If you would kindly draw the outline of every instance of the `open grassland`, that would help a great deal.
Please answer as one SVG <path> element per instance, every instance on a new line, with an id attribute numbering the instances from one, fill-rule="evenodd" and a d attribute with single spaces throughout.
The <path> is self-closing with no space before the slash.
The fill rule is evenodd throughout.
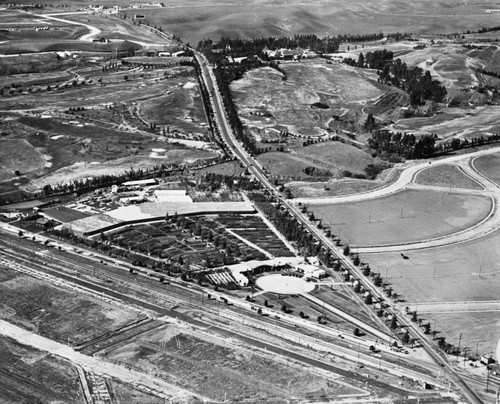
<path id="1" fill-rule="evenodd" d="M 466 175 L 458 166 L 450 165 L 440 165 L 436 166 L 431 166 L 428 168 L 419 172 L 414 181 L 419 184 L 443 187 L 448 187 L 470 189 L 482 189 L 481 185 L 471 178 Z"/>
<path id="2" fill-rule="evenodd" d="M 160 50 L 169 50 L 169 46 L 178 46 L 175 41 L 171 41 L 159 36 L 155 31 L 144 25 L 134 24 L 132 19 L 123 19 L 116 15 L 104 15 L 98 13 L 94 14 L 80 14 L 64 16 L 63 18 L 73 21 L 85 23 L 97 28 L 101 31 L 99 37 L 111 40 L 121 40 L 138 41 L 151 45 L 156 44 Z M 166 32 L 166 27 L 164 27 Z"/>
<path id="3" fill-rule="evenodd" d="M 365 246 L 388 245 L 417 241 L 453 233 L 471 226 L 479 222 L 487 216 L 491 208 L 491 201 L 488 197 L 455 194 L 447 192 L 406 190 L 389 196 L 373 200 L 345 204 L 327 205 L 311 205 L 310 209 L 318 219 L 320 218 L 332 227 L 334 234 L 341 233 L 341 237 L 351 246 Z"/>
<path id="4" fill-rule="evenodd" d="M 180 163 L 215 157 L 215 152 L 193 149 L 202 147 L 206 144 L 180 144 L 185 139 L 206 141 L 208 132 L 198 86 L 192 77 L 193 69 L 188 66 L 173 66 L 153 70 L 127 69 L 111 72 L 103 72 L 100 66 L 83 64 L 74 68 L 87 81 L 82 85 L 81 78 L 58 84 L 58 88 L 37 85 L 37 74 L 29 74 L 9 79 L 30 83 L 29 90 L 3 97 L 3 107 L 15 112 L 3 115 L 0 126 L 3 136 L 0 141 L 4 146 L 0 152 L 0 184 L 2 192 L 16 191 L 20 185 L 30 190 L 42 187 L 47 184 L 55 185 L 90 176 L 121 173 L 133 166 L 145 168 L 162 163 Z M 51 81 L 55 73 L 46 73 L 42 79 Z M 182 106 L 171 108 L 177 101 L 182 101 Z M 22 177 L 14 175 L 16 170 L 20 171 Z M 153 131 L 150 127 L 151 123 L 157 125 Z M 44 104 L 39 103 L 43 92 Z M 23 109 L 34 109 L 28 112 Z"/>
<path id="5" fill-rule="evenodd" d="M 493 155 L 483 156 L 474 160 L 474 167 L 482 174 L 486 176 L 495 183 L 500 186 L 500 154 Z"/>
<path id="6" fill-rule="evenodd" d="M 345 112 L 352 108 L 354 114 L 361 109 L 361 105 L 367 103 L 370 99 L 374 101 L 386 91 L 391 92 L 390 87 L 382 86 L 377 83 L 376 72 L 368 70 L 357 71 L 349 66 L 341 64 L 329 65 L 323 60 L 315 60 L 296 63 L 284 63 L 280 65 L 287 75 L 286 81 L 279 72 L 267 67 L 247 72 L 244 77 L 231 85 L 235 102 L 238 106 L 242 119 L 250 127 L 262 128 L 277 127 L 286 127 L 291 133 L 307 136 L 319 136 L 327 133 L 333 120 L 334 110 L 341 110 Z M 257 121 L 251 113 L 265 111 L 271 114 L 273 118 Z M 315 108 L 312 104 L 320 102 L 329 105 L 327 109 Z"/>
<path id="7" fill-rule="evenodd" d="M 250 350 L 241 342 L 233 338 L 227 344 L 216 335 L 174 326 L 166 326 L 160 329 L 141 335 L 136 341 L 109 349 L 107 357 L 111 360 L 129 364 L 144 371 L 151 371 L 159 377 L 166 379 L 192 391 L 209 397 L 215 400 L 227 400 L 233 402 L 244 399 L 259 400 L 278 403 L 285 402 L 286 398 L 308 399 L 313 398 L 325 400 L 344 394 L 355 393 L 357 389 L 336 382 L 321 375 L 311 373 L 306 368 L 272 359 L 254 350 Z"/>
<path id="8" fill-rule="evenodd" d="M 95 337 L 139 319 L 139 314 L 89 296 L 60 288 L 8 269 L 4 266 L 0 271 L 0 317 L 18 326 L 63 343 L 67 343 L 69 339 L 76 344 Z"/>
<path id="9" fill-rule="evenodd" d="M 369 164 L 379 164 L 383 162 L 380 159 L 374 158 L 368 153 L 355 147 L 339 142 L 325 142 L 323 143 L 318 143 L 304 147 L 295 147 L 291 149 L 299 156 L 311 161 L 319 163 L 329 168 L 334 175 L 341 177 L 346 170 L 352 173 L 364 174 L 364 168 Z"/>
<path id="10" fill-rule="evenodd" d="M 479 106 L 471 110 L 457 109 L 451 108 L 447 111 L 447 115 L 441 116 L 438 115 L 434 118 L 412 118 L 399 120 L 396 124 L 390 126 L 392 130 L 399 131 L 407 131 L 416 135 L 434 133 L 438 135 L 441 139 L 448 139 L 455 138 L 468 139 L 480 136 L 486 136 L 498 133 L 500 132 L 500 125 L 497 120 L 500 115 L 500 107 L 495 104 L 490 106 Z M 456 116 L 448 115 L 452 114 Z"/>
<path id="11" fill-rule="evenodd" d="M 497 16 L 493 13 L 487 14 L 485 9 L 489 7 L 481 1 L 475 0 L 465 3 L 457 3 L 450 0 L 435 2 L 428 0 L 416 2 L 405 1 L 396 3 L 386 0 L 378 0 L 367 2 L 347 2 L 343 0 L 331 0 L 327 2 L 316 0 L 305 3 L 299 0 L 281 1 L 252 0 L 244 3 L 233 0 L 229 2 L 204 1 L 184 2 L 175 1 L 168 3 L 166 7 L 161 9 L 155 8 L 140 11 L 151 25 L 160 25 L 193 44 L 204 38 L 217 39 L 222 36 L 247 37 L 274 36 L 317 33 L 318 35 L 348 33 L 399 32 L 429 33 L 464 32 L 468 29 L 476 29 L 486 26 L 494 26 L 498 24 Z M 120 13 L 132 18 L 137 10 L 124 10 Z"/>
<path id="12" fill-rule="evenodd" d="M 42 402 L 75 404 L 86 403 L 81 387 L 77 371 L 68 363 L 44 352 L 38 351 L 37 349 L 22 345 L 8 338 L 0 337 L 0 403 L 37 403 Z"/>
<path id="13" fill-rule="evenodd" d="M 309 179 L 313 177 L 304 172 L 305 169 L 312 167 L 322 169 L 322 167 L 318 165 L 296 156 L 294 156 L 288 153 L 276 152 L 270 152 L 258 156 L 259 160 L 262 164 L 271 174 L 284 177 L 286 179 Z"/>
<path id="14" fill-rule="evenodd" d="M 337 196 L 355 194 L 361 192 L 366 192 L 382 186 L 382 183 L 366 180 L 357 180 L 343 179 L 334 181 L 313 183 L 307 182 L 291 182 L 286 184 L 286 187 L 290 188 L 294 197 L 297 198 L 318 197 Z"/>

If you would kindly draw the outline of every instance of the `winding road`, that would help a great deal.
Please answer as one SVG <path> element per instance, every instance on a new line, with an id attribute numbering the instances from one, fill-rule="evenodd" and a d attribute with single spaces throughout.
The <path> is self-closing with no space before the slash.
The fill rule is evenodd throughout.
<path id="1" fill-rule="evenodd" d="M 377 245 L 360 247 L 351 249 L 357 253 L 380 253 L 418 250 L 458 244 L 468 242 L 488 235 L 500 229 L 500 211 L 498 207 L 500 203 L 500 189 L 499 185 L 490 180 L 476 170 L 473 163 L 478 157 L 500 153 L 500 146 L 464 155 L 453 156 L 434 161 L 421 161 L 405 169 L 396 181 L 386 186 L 365 193 L 335 197 L 315 198 L 299 198 L 294 200 L 294 204 L 321 205 L 329 205 L 358 202 L 386 197 L 408 189 L 445 190 L 449 192 L 485 196 L 491 198 L 491 209 L 487 216 L 481 221 L 466 229 L 447 235 L 409 243 L 401 243 L 390 245 Z M 457 165 L 464 174 L 478 183 L 483 189 L 446 188 L 427 185 L 416 184 L 415 179 L 418 173 L 432 166 L 449 165 Z"/>

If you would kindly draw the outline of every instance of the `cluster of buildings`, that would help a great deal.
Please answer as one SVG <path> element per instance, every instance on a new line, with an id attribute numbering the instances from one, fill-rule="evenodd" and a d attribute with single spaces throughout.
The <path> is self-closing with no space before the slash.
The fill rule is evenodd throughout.
<path id="1" fill-rule="evenodd" d="M 281 49 L 272 50 L 265 48 L 262 52 L 267 55 L 268 58 L 272 59 L 295 60 L 306 58 L 314 58 L 318 55 L 315 52 L 308 49 L 303 49 L 299 48 L 293 49 L 279 48 Z"/>

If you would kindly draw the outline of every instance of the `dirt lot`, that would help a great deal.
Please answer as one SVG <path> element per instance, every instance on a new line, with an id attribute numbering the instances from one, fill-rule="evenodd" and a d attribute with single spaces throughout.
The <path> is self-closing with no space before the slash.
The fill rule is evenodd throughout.
<path id="1" fill-rule="evenodd" d="M 7 338 L 0 337 L 0 403 L 28 403 L 43 402 L 76 404 L 81 403 L 86 403 L 76 369 L 66 362 L 46 353 L 20 344 Z"/>
<path id="2" fill-rule="evenodd" d="M 463 173 L 457 166 L 449 165 L 439 165 L 430 167 L 418 173 L 415 179 L 416 183 L 420 184 L 444 187 L 448 187 L 470 189 L 482 189 L 482 187 L 475 181 Z"/>
<path id="3" fill-rule="evenodd" d="M 462 195 L 446 192 L 406 190 L 390 196 L 374 200 L 346 204 L 326 205 L 313 205 L 309 208 L 317 218 L 321 218 L 332 227 L 335 234 L 341 233 L 341 238 L 345 240 L 352 246 L 385 245 L 415 241 L 439 236 L 452 233 L 468 227 L 482 220 L 489 212 L 491 208 L 491 202 L 489 198 L 478 196 Z"/>
<path id="4" fill-rule="evenodd" d="M 87 295 L 53 286 L 39 280 L 3 267 L 0 271 L 0 317 L 10 322 L 49 338 L 66 344 L 69 338 L 72 343 L 78 343 L 97 336 L 139 319 L 141 317 L 135 312 L 129 311 Z"/>
<path id="5" fill-rule="evenodd" d="M 286 398 L 331 398 L 354 392 L 352 388 L 309 372 L 306 368 L 272 359 L 254 350 L 249 350 L 240 342 L 234 339 L 221 339 L 216 335 L 185 328 L 180 329 L 174 326 L 167 326 L 159 330 L 145 334 L 132 343 L 114 348 L 107 352 L 107 359 L 127 363 L 134 367 L 151 372 L 158 376 L 213 399 L 235 401 L 240 399 L 265 400 L 278 403 L 285 402 Z"/>

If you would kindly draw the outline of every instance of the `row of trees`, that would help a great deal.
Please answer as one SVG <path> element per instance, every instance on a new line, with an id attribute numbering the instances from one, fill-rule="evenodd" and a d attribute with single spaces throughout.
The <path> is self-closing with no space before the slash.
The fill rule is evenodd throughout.
<path id="1" fill-rule="evenodd" d="M 438 136 L 435 134 L 430 134 L 424 135 L 418 138 L 413 134 L 409 133 L 393 132 L 386 130 L 376 130 L 372 132 L 372 136 L 368 141 L 369 146 L 376 151 L 379 156 L 390 160 L 397 156 L 407 159 L 411 159 L 430 158 L 440 154 L 465 148 L 500 142 L 500 133 L 495 134 L 488 136 L 479 136 L 468 139 L 462 139 L 454 138 L 445 142 L 437 143 Z M 377 167 L 369 167 L 370 172 Z"/>
<path id="2" fill-rule="evenodd" d="M 219 41 L 214 42 L 212 39 L 205 39 L 199 42 L 197 46 L 197 50 L 205 54 L 209 61 L 213 63 L 220 62 L 222 58 L 228 55 L 236 57 L 259 55 L 265 59 L 265 55 L 261 52 L 265 49 L 298 49 L 296 48 L 308 49 L 320 54 L 331 53 L 337 52 L 341 43 L 364 42 L 379 40 L 384 37 L 383 32 L 372 34 L 363 34 L 357 35 L 347 34 L 335 36 L 329 36 L 319 37 L 315 34 L 295 35 L 292 37 L 285 36 L 273 37 L 264 37 L 248 39 L 222 37 Z"/>
<path id="3" fill-rule="evenodd" d="M 255 139 L 249 134 L 245 133 L 243 125 L 239 117 L 237 109 L 234 103 L 230 87 L 230 83 L 241 78 L 246 71 L 261 66 L 262 64 L 259 60 L 255 59 L 253 60 L 244 60 L 241 64 L 235 65 L 226 65 L 228 66 L 217 65 L 214 70 L 214 74 L 222 97 L 229 122 L 235 135 L 238 139 L 246 148 L 249 152 L 254 154 L 258 152 L 255 143 Z"/>

